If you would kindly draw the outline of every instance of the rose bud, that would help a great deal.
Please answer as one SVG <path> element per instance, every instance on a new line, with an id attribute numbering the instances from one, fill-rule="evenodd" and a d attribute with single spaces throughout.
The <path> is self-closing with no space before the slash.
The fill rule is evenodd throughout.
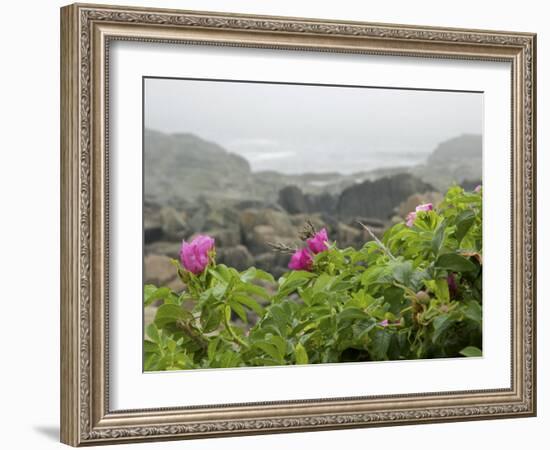
<path id="1" fill-rule="evenodd" d="M 427 292 L 423 291 L 420 291 L 416 293 L 416 297 L 417 301 L 421 303 L 426 304 L 429 302 L 430 298 L 429 294 Z"/>

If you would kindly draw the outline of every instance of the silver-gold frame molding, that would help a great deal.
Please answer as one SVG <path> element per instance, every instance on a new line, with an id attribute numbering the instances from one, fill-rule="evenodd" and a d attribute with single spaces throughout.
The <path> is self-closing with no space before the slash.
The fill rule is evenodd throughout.
<path id="1" fill-rule="evenodd" d="M 61 441 L 74 446 L 154 440 L 321 430 L 329 429 L 529 416 L 536 415 L 535 254 L 536 249 L 535 140 L 535 71 L 536 35 L 527 33 L 442 28 L 216 13 L 75 4 L 61 8 Z M 511 387 L 506 389 L 327 399 L 149 410 L 113 411 L 109 408 L 108 385 L 108 169 L 108 81 L 109 45 L 114 40 L 124 40 L 316 51 L 504 61 L 511 63 L 512 139 L 512 232 L 512 325 Z"/>

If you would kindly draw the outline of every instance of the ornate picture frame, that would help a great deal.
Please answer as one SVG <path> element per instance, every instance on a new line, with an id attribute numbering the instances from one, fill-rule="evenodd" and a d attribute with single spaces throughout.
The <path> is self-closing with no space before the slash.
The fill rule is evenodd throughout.
<path id="1" fill-rule="evenodd" d="M 536 35 L 529 33 L 441 28 L 218 13 L 75 4 L 61 8 L 61 441 L 73 446 L 174 439 L 320 430 L 362 427 L 535 416 L 536 407 Z M 110 406 L 109 367 L 109 182 L 109 49 L 114 41 L 199 44 L 219 46 L 452 59 L 468 61 L 505 61 L 511 65 L 511 216 L 511 385 L 507 388 L 464 391 L 413 393 L 379 396 L 284 401 L 133 410 L 113 410 Z"/>

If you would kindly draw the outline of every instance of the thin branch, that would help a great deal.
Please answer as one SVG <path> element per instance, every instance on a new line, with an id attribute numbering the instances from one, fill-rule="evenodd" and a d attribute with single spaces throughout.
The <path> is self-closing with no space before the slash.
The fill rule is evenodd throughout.
<path id="1" fill-rule="evenodd" d="M 230 323 L 229 318 L 230 313 L 229 315 L 225 310 L 224 313 L 224 324 L 226 329 L 230 335 L 233 340 L 239 345 L 247 349 L 249 348 L 249 345 L 235 333 Z"/>
<path id="2" fill-rule="evenodd" d="M 384 245 L 372 231 L 372 230 L 360 221 L 357 221 L 369 234 L 378 245 L 391 260 L 395 261 L 396 259 L 392 254 L 388 248 Z"/>
<path id="3" fill-rule="evenodd" d="M 195 328 L 185 321 L 180 320 L 175 323 L 183 332 L 203 349 L 207 349 L 208 345 L 208 341 Z"/>
<path id="4" fill-rule="evenodd" d="M 293 254 L 296 250 L 296 248 L 293 248 L 285 244 L 281 243 L 270 242 L 266 242 L 266 244 L 274 250 L 279 252 L 282 253 Z"/>

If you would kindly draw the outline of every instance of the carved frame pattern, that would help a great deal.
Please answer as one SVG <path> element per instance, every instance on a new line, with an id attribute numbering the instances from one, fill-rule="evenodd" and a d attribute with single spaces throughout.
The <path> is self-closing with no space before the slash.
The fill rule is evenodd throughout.
<path id="1" fill-rule="evenodd" d="M 332 21 L 88 5 L 62 7 L 62 122 L 62 337 L 62 400 L 61 410 L 62 441 L 73 446 L 143 440 L 318 430 L 336 428 L 527 416 L 536 414 L 535 263 L 535 194 L 535 70 L 536 36 L 532 34 L 359 23 L 340 23 Z M 102 99 L 106 98 L 108 85 L 102 77 L 107 66 L 109 41 L 119 39 L 305 50 L 511 61 L 513 66 L 513 187 L 513 246 L 515 253 L 513 272 L 513 334 L 512 389 L 506 390 L 391 396 L 384 399 L 364 398 L 267 403 L 237 406 L 229 413 L 222 404 L 200 409 L 203 415 L 192 409 L 113 412 L 108 409 L 107 322 L 108 308 L 105 293 L 108 277 L 104 266 L 109 248 L 105 230 L 108 225 L 108 196 L 104 190 L 109 181 L 105 169 L 108 163 L 108 122 Z M 356 401 L 357 409 L 342 408 Z M 285 405 L 293 410 L 285 413 Z"/>

